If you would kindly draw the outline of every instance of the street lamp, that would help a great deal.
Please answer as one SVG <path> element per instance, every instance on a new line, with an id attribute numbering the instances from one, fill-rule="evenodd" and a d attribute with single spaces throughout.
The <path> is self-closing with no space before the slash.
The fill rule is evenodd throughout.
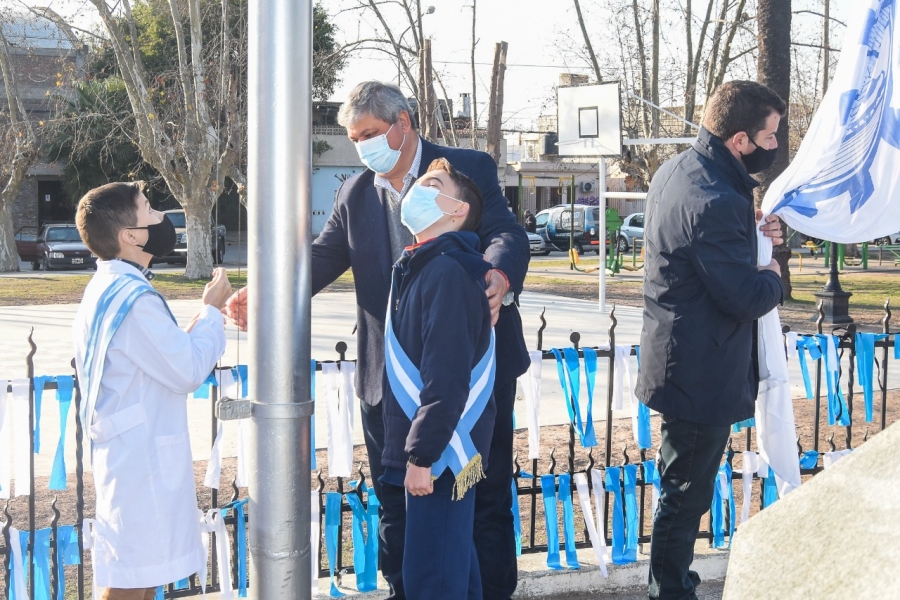
<path id="1" fill-rule="evenodd" d="M 829 277 L 823 289 L 818 292 L 814 292 L 814 296 L 821 301 L 824 318 L 824 322 L 834 324 L 848 324 L 854 322 L 849 313 L 849 299 L 852 294 L 843 290 L 839 280 L 838 267 L 838 244 L 830 241 L 830 264 Z M 818 320 L 818 312 L 810 319 Z"/>
<path id="2" fill-rule="evenodd" d="M 436 10 L 435 6 L 430 5 L 418 15 L 416 22 L 417 23 L 411 24 L 400 34 L 395 44 L 395 52 L 397 55 L 398 79 L 398 86 L 401 82 L 401 78 L 400 55 L 403 37 L 408 33 L 413 26 L 417 25 L 419 36 L 419 43 L 420 45 L 423 38 L 423 34 L 421 25 L 423 16 L 433 14 Z"/>

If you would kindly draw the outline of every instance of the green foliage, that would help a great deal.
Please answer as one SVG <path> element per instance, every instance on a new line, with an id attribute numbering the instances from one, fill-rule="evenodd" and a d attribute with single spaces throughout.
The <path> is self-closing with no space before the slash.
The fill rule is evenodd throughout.
<path id="1" fill-rule="evenodd" d="M 44 149 L 47 160 L 64 162 L 63 188 L 73 204 L 90 189 L 112 181 L 145 179 L 150 180 L 157 179 L 156 172 L 144 163 L 137 147 L 132 141 L 133 117 L 123 82 L 119 78 L 111 77 L 101 81 L 77 82 L 72 86 L 77 95 L 67 100 L 67 105 L 57 123 L 54 134 Z"/>

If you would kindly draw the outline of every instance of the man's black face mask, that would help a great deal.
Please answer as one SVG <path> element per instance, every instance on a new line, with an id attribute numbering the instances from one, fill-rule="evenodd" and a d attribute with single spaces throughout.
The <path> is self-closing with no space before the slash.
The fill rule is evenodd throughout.
<path id="1" fill-rule="evenodd" d="M 753 174 L 758 173 L 767 169 L 772 165 L 776 157 L 777 152 L 777 148 L 769 150 L 765 149 L 758 145 L 748 136 L 748 140 L 756 146 L 755 150 L 747 154 L 741 154 L 742 160 L 749 174 Z"/>

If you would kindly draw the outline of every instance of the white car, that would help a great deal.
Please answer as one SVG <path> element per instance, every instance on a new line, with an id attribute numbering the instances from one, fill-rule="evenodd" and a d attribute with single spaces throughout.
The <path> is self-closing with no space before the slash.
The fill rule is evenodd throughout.
<path id="1" fill-rule="evenodd" d="M 874 244 L 879 245 L 896 245 L 900 244 L 900 232 L 896 232 L 889 235 L 878 238 L 874 241 Z"/>
<path id="2" fill-rule="evenodd" d="M 617 247 L 620 252 L 627 252 L 636 242 L 643 245 L 644 227 L 644 213 L 634 213 L 625 217 L 622 224 L 617 241 Z"/>
<path id="3" fill-rule="evenodd" d="M 550 253 L 550 249 L 545 247 L 543 238 L 537 234 L 528 232 L 527 234 L 529 241 L 530 253 L 545 256 Z"/>

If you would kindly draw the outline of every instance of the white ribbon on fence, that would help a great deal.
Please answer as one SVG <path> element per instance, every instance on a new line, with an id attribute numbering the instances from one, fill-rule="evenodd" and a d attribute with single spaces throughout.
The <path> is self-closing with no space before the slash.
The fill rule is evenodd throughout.
<path id="1" fill-rule="evenodd" d="M 222 454 L 221 446 L 223 442 L 224 432 L 224 423 L 220 420 L 217 426 L 217 433 L 211 449 L 204 481 L 204 486 L 215 489 L 219 489 L 221 480 Z M 232 370 L 226 369 L 216 373 L 219 384 L 220 398 L 238 399 L 240 388 L 238 382 L 235 378 Z"/>
<path id="2" fill-rule="evenodd" d="M 846 456 L 852 452 L 852 449 L 846 449 L 838 451 L 830 452 L 825 453 L 823 457 L 823 465 L 826 470 L 831 467 L 842 458 Z"/>
<path id="3" fill-rule="evenodd" d="M 230 544 L 226 526 L 220 508 L 209 509 L 205 515 L 199 509 L 201 524 L 201 536 L 203 545 L 209 555 L 210 533 L 214 533 L 216 537 L 216 544 L 214 558 L 217 562 L 220 581 L 220 600 L 234 600 L 234 595 L 231 577 L 230 550 Z M 207 564 L 204 560 L 199 574 L 202 585 L 203 595 L 206 596 Z"/>
<path id="4" fill-rule="evenodd" d="M 96 519 L 86 518 L 82 520 L 82 529 L 83 549 L 86 551 L 90 550 L 91 559 L 91 563 L 95 565 L 94 546 L 94 537 L 93 526 Z M 97 585 L 96 580 L 96 572 L 94 570 L 92 580 L 92 596 L 93 600 L 99 600 L 100 596 L 100 589 Z"/>
<path id="5" fill-rule="evenodd" d="M 11 526 L 9 529 L 10 553 L 10 560 L 12 568 L 12 585 L 16 598 L 23 599 L 28 598 L 28 592 L 25 580 L 25 570 L 23 567 L 23 558 L 19 530 Z"/>
<path id="6" fill-rule="evenodd" d="M 353 381 L 355 363 L 345 361 L 340 363 L 322 363 L 323 396 L 327 408 L 328 422 L 328 463 L 329 477 L 347 477 L 351 475 L 353 460 L 353 406 L 355 399 L 355 387 Z"/>
<path id="7" fill-rule="evenodd" d="M 15 455 L 14 462 L 15 492 L 16 496 L 30 495 L 30 484 L 32 476 L 30 459 L 31 447 L 29 421 L 30 395 L 30 380 L 26 378 L 12 380 L 12 428 L 14 451 Z"/>
<path id="8" fill-rule="evenodd" d="M 319 495 L 319 489 L 311 490 L 310 504 L 311 508 L 310 519 L 311 579 L 311 597 L 316 597 L 318 594 L 319 552 L 320 540 L 320 518 Z"/>
<path id="9" fill-rule="evenodd" d="M 615 373 L 614 380 L 613 403 L 613 410 L 623 410 L 626 390 L 628 395 L 630 405 L 629 410 L 631 418 L 634 442 L 639 443 L 638 402 L 634 393 L 634 380 L 630 366 L 630 360 L 632 349 L 632 345 L 615 345 L 614 363 Z"/>
<path id="10" fill-rule="evenodd" d="M 11 465 L 11 447 L 10 438 L 12 411 L 11 403 L 8 396 L 8 381 L 0 378 L 0 414 L 0 499 L 6 499 L 10 498 L 11 477 L 10 473 Z"/>
<path id="11" fill-rule="evenodd" d="M 599 502 L 597 507 L 598 513 L 595 519 L 591 506 L 587 478 L 584 473 L 575 473 L 576 490 L 593 550 L 597 559 L 600 570 L 604 578 L 608 578 L 606 563 L 608 559 L 607 551 L 604 539 L 598 532 L 598 528 L 601 515 Z M 592 469 L 592 479 L 594 483 L 595 495 L 598 499 L 602 496 L 596 492 L 598 481 L 601 490 L 603 489 L 602 476 L 600 470 Z"/>
<path id="12" fill-rule="evenodd" d="M 529 459 L 540 459 L 540 425 L 539 421 L 541 388 L 542 361 L 542 352 L 538 350 L 529 351 L 530 365 L 526 373 L 519 377 L 519 381 L 524 393 L 526 404 L 526 420 L 528 431 Z"/>
<path id="13" fill-rule="evenodd" d="M 249 437 L 249 425 L 246 423 L 247 419 L 239 419 L 237 427 L 238 442 L 237 445 L 237 469 L 235 485 L 239 487 L 247 487 L 249 484 L 249 452 L 250 448 Z"/>
<path id="14" fill-rule="evenodd" d="M 742 524 L 748 520 L 751 503 L 753 476 L 760 468 L 757 453 L 752 451 L 744 451 L 742 457 L 742 489 L 743 493 L 740 523 Z"/>

